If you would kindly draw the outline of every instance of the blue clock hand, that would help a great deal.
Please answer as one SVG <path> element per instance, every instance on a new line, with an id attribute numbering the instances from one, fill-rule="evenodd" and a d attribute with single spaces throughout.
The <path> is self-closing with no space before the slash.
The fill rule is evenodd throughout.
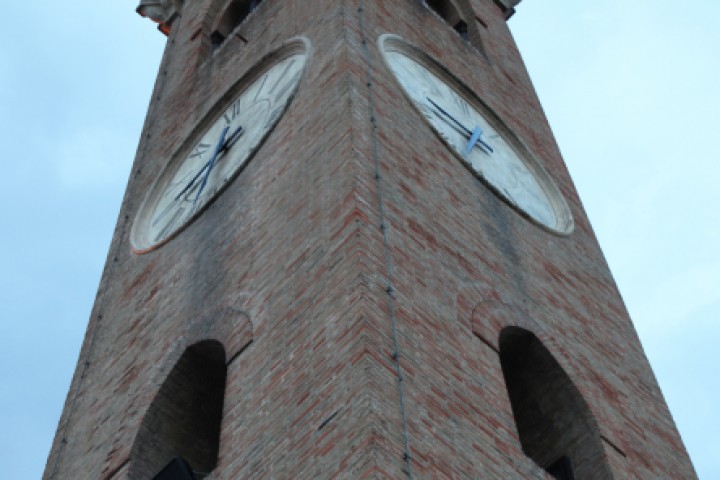
<path id="1" fill-rule="evenodd" d="M 476 127 L 473 131 L 471 136 L 469 140 L 466 145 L 465 152 L 466 155 L 470 154 L 470 153 L 480 138 L 482 134 L 482 130 L 480 127 Z"/>
<path id="2" fill-rule="evenodd" d="M 225 151 L 232 147 L 237 140 L 244 132 L 243 128 L 244 127 L 240 126 L 226 139 L 221 148 L 222 151 Z"/>
<path id="3" fill-rule="evenodd" d="M 183 195 L 191 189 L 194 185 L 196 181 L 203 173 L 209 165 L 208 161 L 187 184 L 183 189 L 175 198 L 174 201 L 178 201 L 181 197 Z"/>
<path id="4" fill-rule="evenodd" d="M 196 174 L 187 184 L 182 191 L 178 193 L 174 200 L 176 201 L 178 200 L 195 185 L 195 183 L 205 171 L 209 167 L 211 166 L 211 162 L 207 161 L 203 166 Z M 240 125 L 225 141 L 221 147 L 221 151 L 225 151 L 229 149 L 233 145 L 244 131 Z"/>
<path id="5" fill-rule="evenodd" d="M 225 126 L 221 134 L 212 157 L 206 164 L 207 168 L 204 176 L 197 191 L 193 204 L 196 203 L 206 184 L 209 176 L 215 164 L 218 154 L 222 151 L 225 141 L 225 137 L 229 129 L 229 126 Z"/>
<path id="6" fill-rule="evenodd" d="M 425 97 L 440 113 L 444 115 L 455 123 L 468 137 L 472 136 L 472 132 L 460 122 L 456 119 L 449 113 L 441 107 L 429 97 Z"/>
<path id="7" fill-rule="evenodd" d="M 479 126 L 473 130 L 472 135 L 466 145 L 466 155 L 470 153 L 474 147 L 477 142 L 492 154 L 493 150 L 485 141 L 483 141 L 481 137 L 483 132 Z"/>
<path id="8" fill-rule="evenodd" d="M 430 98 L 426 97 L 427 100 L 442 114 L 456 124 L 469 139 L 469 140 L 466 146 L 466 154 L 469 154 L 472 149 L 478 143 L 491 153 L 493 152 L 493 148 L 480 138 L 482 134 L 482 129 L 478 126 L 472 131 L 466 127 L 453 116 Z"/>

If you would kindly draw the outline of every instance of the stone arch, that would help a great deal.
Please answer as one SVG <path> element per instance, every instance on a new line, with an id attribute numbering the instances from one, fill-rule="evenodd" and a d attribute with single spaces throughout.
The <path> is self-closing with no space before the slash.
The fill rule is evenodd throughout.
<path id="1" fill-rule="evenodd" d="M 215 340 L 204 340 L 186 347 L 165 378 L 142 420 L 131 451 L 132 462 L 129 473 L 130 478 L 151 479 L 158 473 L 175 457 L 183 457 L 200 478 L 214 469 L 217 463 L 227 369 L 225 349 L 221 343 Z"/>
<path id="2" fill-rule="evenodd" d="M 254 336 L 254 326 L 247 312 L 237 308 L 225 306 L 217 308 L 189 325 L 181 342 L 188 345 L 208 339 L 220 339 L 226 351 L 228 365 L 252 343 Z M 176 351 L 174 356 L 178 357 L 181 352 Z"/>
<path id="3" fill-rule="evenodd" d="M 613 479 L 605 454 L 598 425 L 582 395 L 558 362 L 535 334 L 525 328 L 510 326 L 500 330 L 498 342 L 500 361 L 521 445 L 524 453 L 556 479 L 565 480 L 576 478 Z"/>
<path id="4" fill-rule="evenodd" d="M 167 350 L 162 361 L 158 362 L 153 369 L 152 378 L 134 405 L 143 406 L 128 413 L 129 417 L 128 422 L 120 426 L 114 440 L 110 446 L 102 473 L 102 479 L 107 480 L 117 478 L 151 478 L 151 476 L 127 476 L 127 472 L 137 472 L 140 468 L 137 459 L 143 457 L 139 451 L 143 442 L 147 441 L 148 433 L 143 425 L 153 409 L 159 393 L 181 358 L 191 346 L 207 342 L 212 342 L 223 347 L 225 362 L 228 366 L 246 350 L 254 339 L 254 326 L 247 312 L 234 307 L 226 306 L 216 309 L 190 324 L 175 342 Z"/>
<path id="5" fill-rule="evenodd" d="M 168 351 L 164 360 L 156 371 L 151 385 L 159 386 L 152 397 L 145 397 L 150 405 L 142 418 L 129 453 L 129 478 L 150 479 L 176 456 L 186 459 L 197 473 L 196 478 L 202 478 L 202 472 L 211 472 L 218 460 L 220 426 L 223 412 L 225 381 L 228 366 L 252 343 L 254 327 L 247 312 L 230 306 L 218 308 L 189 325 L 183 334 Z M 187 447 L 183 442 L 190 439 L 190 430 L 195 427 L 193 422 L 200 422 L 204 437 L 196 453 L 190 456 L 186 453 Z M 175 426 L 173 412 L 189 412 L 196 420 L 189 419 L 183 428 Z M 208 388 L 214 392 L 207 402 L 199 394 Z M 198 402 L 173 403 L 172 395 L 180 399 L 194 399 Z M 177 437 L 172 433 L 185 430 L 187 437 Z M 199 461 L 194 459 L 195 455 L 201 457 Z M 169 446 L 163 448 L 162 442 Z"/>

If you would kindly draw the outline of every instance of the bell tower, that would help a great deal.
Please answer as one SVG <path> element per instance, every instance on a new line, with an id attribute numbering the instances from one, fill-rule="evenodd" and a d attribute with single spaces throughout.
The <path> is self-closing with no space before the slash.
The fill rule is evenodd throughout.
<path id="1" fill-rule="evenodd" d="M 137 12 L 155 22 L 168 39 L 93 311 L 43 479 L 322 479 L 326 478 L 607 479 L 693 479 L 697 478 L 571 180 L 506 23 L 520 0 L 142 0 Z"/>

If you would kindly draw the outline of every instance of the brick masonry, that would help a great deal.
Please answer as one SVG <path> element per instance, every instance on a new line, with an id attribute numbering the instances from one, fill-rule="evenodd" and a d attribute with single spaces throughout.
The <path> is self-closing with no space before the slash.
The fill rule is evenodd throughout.
<path id="1" fill-rule="evenodd" d="M 598 425 L 607 462 L 616 479 L 695 479 L 695 474 L 565 166 L 501 11 L 493 0 L 457 0 L 460 10 L 476 15 L 469 44 L 418 0 L 266 0 L 219 50 L 213 52 L 208 36 L 224 2 L 217 0 L 186 1 L 181 17 L 174 21 L 83 347 L 43 479 L 151 478 L 133 472 L 133 446 L 152 401 L 187 347 L 205 339 L 223 344 L 228 364 L 216 479 L 273 478 L 408 478 L 391 320 L 396 318 L 411 469 L 415 478 L 453 479 L 551 478 L 521 450 L 497 351 L 501 328 L 518 325 L 533 332 L 574 383 Z M 306 73 L 287 112 L 248 166 L 197 220 L 169 243 L 145 255 L 132 254 L 128 233 L 141 201 L 175 149 L 227 89 L 267 54 L 295 35 L 305 37 L 312 45 Z M 376 40 L 382 33 L 394 33 L 431 54 L 497 112 L 544 165 L 568 201 L 575 220 L 575 232 L 563 238 L 535 227 L 502 202 L 449 152 L 411 106 L 382 62 Z M 384 214 L 387 244 L 380 226 Z"/>

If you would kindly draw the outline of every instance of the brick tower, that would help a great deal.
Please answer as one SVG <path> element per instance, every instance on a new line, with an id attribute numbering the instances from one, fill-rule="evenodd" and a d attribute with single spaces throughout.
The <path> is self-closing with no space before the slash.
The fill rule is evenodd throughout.
<path id="1" fill-rule="evenodd" d="M 567 171 L 506 23 L 518 0 L 142 0 L 137 12 L 158 22 L 168 41 L 87 333 L 45 471 L 44 479 L 322 479 L 326 478 L 521 479 L 692 479 L 696 476 Z"/>

